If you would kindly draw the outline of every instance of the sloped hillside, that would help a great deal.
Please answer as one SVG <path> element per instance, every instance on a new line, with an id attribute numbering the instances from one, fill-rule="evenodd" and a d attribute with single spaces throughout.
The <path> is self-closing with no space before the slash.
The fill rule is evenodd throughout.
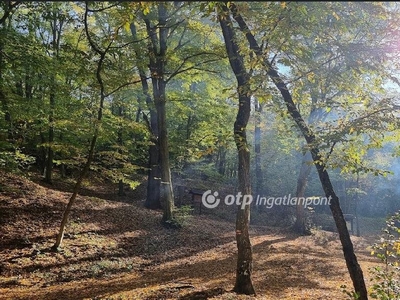
<path id="1" fill-rule="evenodd" d="M 139 186 L 137 191 L 124 197 L 115 196 L 114 187 L 105 183 L 88 186 L 82 190 L 71 215 L 62 251 L 55 254 L 48 250 L 54 242 L 62 213 L 70 195 L 70 185 L 58 183 L 51 187 L 19 176 L 2 172 L 0 178 L 0 299 L 248 299 L 344 299 L 340 284 L 351 285 L 336 234 L 321 231 L 310 237 L 300 237 L 286 233 L 282 230 L 253 226 L 251 234 L 254 247 L 254 283 L 258 292 L 258 297 L 237 296 L 229 291 L 233 287 L 236 261 L 236 247 L 234 233 L 234 223 L 221 220 L 210 214 L 194 214 L 187 219 L 184 227 L 180 230 L 163 228 L 160 224 L 161 212 L 143 209 L 143 187 Z M 354 238 L 364 269 L 377 263 L 366 251 L 367 243 L 361 238 Z"/>

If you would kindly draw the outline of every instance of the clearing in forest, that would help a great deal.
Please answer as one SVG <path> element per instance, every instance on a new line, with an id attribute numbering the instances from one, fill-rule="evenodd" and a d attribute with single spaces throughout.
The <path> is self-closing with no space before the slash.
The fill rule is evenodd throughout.
<path id="1" fill-rule="evenodd" d="M 251 227 L 251 238 L 254 250 L 254 270 L 253 277 L 257 297 L 238 296 L 231 292 L 235 278 L 236 256 L 236 245 L 234 233 L 234 223 L 211 216 L 211 212 L 192 215 L 181 230 L 165 229 L 159 224 L 162 212 L 143 209 L 143 200 L 131 195 L 118 199 L 111 185 L 91 186 L 83 189 L 73 210 L 67 229 L 62 252 L 56 253 L 47 251 L 53 244 L 63 210 L 69 198 L 68 186 L 55 183 L 53 187 L 44 186 L 19 176 L 2 173 L 0 187 L 0 299 L 204 299 L 345 299 L 340 287 L 343 283 L 350 287 L 351 283 L 336 234 L 317 230 L 313 236 L 295 236 L 282 229 L 258 226 Z M 368 267 L 379 264 L 377 260 L 369 255 L 368 245 L 372 242 L 362 238 L 352 237 L 368 283 Z M 138 195 L 142 192 L 138 186 Z"/>

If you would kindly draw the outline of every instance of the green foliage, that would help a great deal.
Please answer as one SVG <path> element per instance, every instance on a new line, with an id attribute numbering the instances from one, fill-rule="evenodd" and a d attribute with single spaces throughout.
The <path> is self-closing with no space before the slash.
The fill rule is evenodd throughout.
<path id="1" fill-rule="evenodd" d="M 399 266 L 400 256 L 400 212 L 396 212 L 395 214 L 389 217 L 386 221 L 386 228 L 382 229 L 383 233 L 380 242 L 373 245 L 372 250 L 370 254 L 380 259 L 384 266 L 376 266 L 369 269 L 373 277 L 371 280 L 373 283 L 370 294 L 372 298 L 384 300 L 399 299 L 400 291 L 400 270 Z"/>
<path id="2" fill-rule="evenodd" d="M 17 149 L 13 152 L 8 151 L 4 151 L 0 152 L 0 168 L 10 172 L 21 170 L 25 170 L 31 165 L 35 163 L 35 157 L 27 155 L 21 152 L 21 151 Z"/>
<path id="3" fill-rule="evenodd" d="M 355 292 L 353 291 L 349 291 L 348 292 L 347 287 L 346 285 L 342 285 L 339 287 L 343 290 L 342 291 L 347 297 L 346 299 L 350 300 L 352 299 L 356 300 L 359 299 L 359 295 Z"/>
<path id="4" fill-rule="evenodd" d="M 175 206 L 173 216 L 174 214 L 174 221 L 179 225 L 177 226 L 182 227 L 186 225 L 190 222 L 190 218 L 192 217 L 193 213 L 194 210 L 192 206 L 188 205 L 184 205 L 180 207 L 176 207 Z"/>
<path id="5" fill-rule="evenodd" d="M 138 80 L 138 68 L 144 69 L 148 79 L 148 36 L 143 14 L 156 24 L 156 2 L 123 2 L 110 7 L 105 3 L 88 3 L 92 10 L 88 17 L 90 35 L 103 50 L 113 42 L 104 60 L 101 75 L 104 80 L 106 99 L 102 125 L 95 121 L 97 117 L 99 88 L 96 76 L 97 57 L 86 41 L 82 18 L 86 3 L 22 2 L 0 27 L 0 146 L 2 167 L 21 168 L 28 166 L 19 155 L 36 158 L 39 164 L 46 159 L 48 148 L 55 152 L 54 162 L 56 167 L 63 165 L 71 169 L 80 169 L 86 159 L 90 140 L 96 127 L 100 128 L 93 169 L 115 182 L 121 181 L 134 185 L 131 174 L 144 172 L 147 167 L 150 134 L 143 116 L 150 114 L 140 84 L 129 84 Z M 352 180 L 351 174 L 360 174 L 363 188 L 371 199 L 380 193 L 378 181 L 365 174 L 387 175 L 391 188 L 396 186 L 388 172 L 391 160 L 385 160 L 386 152 L 378 152 L 389 140 L 396 144 L 399 139 L 398 114 L 394 113 L 392 99 L 387 95 L 385 85 L 398 64 L 393 43 L 398 41 L 396 8 L 388 4 L 360 3 L 259 2 L 237 2 L 238 8 L 264 46 L 263 51 L 287 82 L 296 104 L 303 114 L 311 116 L 311 111 L 320 111 L 321 115 L 315 120 L 306 120 L 315 132 L 326 166 L 337 169 L 335 180 Z M 178 173 L 190 175 L 192 171 L 216 182 L 234 181 L 237 170 L 237 154 L 232 132 L 237 110 L 235 80 L 230 71 L 219 26 L 214 17 L 222 2 L 172 2 L 165 5 L 173 14 L 167 18 L 169 27 L 166 75 L 167 117 L 171 165 Z M 300 152 L 305 152 L 298 130 L 288 116 L 280 95 L 266 78 L 265 69 L 257 57 L 251 57 L 244 36 L 238 35 L 240 49 L 245 57 L 245 66 L 252 70 L 251 91 L 264 108 L 261 115 L 262 137 L 261 142 L 264 192 L 276 195 L 294 193 Z M 250 151 L 253 155 L 253 115 L 247 130 Z M 396 204 L 396 192 L 386 189 L 383 201 Z M 320 186 L 312 176 L 309 183 L 310 194 L 320 194 Z M 59 29 L 59 46 L 54 48 L 52 27 Z M 136 25 L 136 40 L 132 40 L 131 23 Z M 49 141 L 49 127 L 54 128 L 54 141 Z M 55 106 L 49 105 L 52 92 L 55 98 Z M 153 93 L 149 80 L 149 95 Z M 19 149 L 17 154 L 9 149 Z"/>

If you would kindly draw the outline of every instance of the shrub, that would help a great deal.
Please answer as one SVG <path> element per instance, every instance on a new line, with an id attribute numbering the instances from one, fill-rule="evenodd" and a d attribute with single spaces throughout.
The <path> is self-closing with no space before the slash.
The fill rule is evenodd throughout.
<path id="1" fill-rule="evenodd" d="M 371 288 L 371 297 L 375 299 L 389 300 L 392 299 L 400 299 L 400 274 L 399 270 L 400 250 L 400 230 L 399 226 L 400 222 L 400 212 L 398 212 L 388 218 L 379 243 L 375 243 L 372 247 L 373 249 L 371 253 L 383 262 L 383 266 L 376 266 L 369 269 L 373 277 L 371 280 L 373 284 Z"/>

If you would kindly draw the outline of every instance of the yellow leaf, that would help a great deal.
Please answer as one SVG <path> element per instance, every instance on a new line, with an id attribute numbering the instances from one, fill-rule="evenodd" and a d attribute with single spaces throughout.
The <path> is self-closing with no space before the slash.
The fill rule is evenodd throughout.
<path id="1" fill-rule="evenodd" d="M 124 29 L 128 32 L 130 32 L 130 22 L 126 22 L 124 25 Z"/>
<path id="2" fill-rule="evenodd" d="M 341 18 L 335 13 L 337 12 L 333 12 L 332 15 L 336 18 L 334 19 L 338 20 Z"/>

